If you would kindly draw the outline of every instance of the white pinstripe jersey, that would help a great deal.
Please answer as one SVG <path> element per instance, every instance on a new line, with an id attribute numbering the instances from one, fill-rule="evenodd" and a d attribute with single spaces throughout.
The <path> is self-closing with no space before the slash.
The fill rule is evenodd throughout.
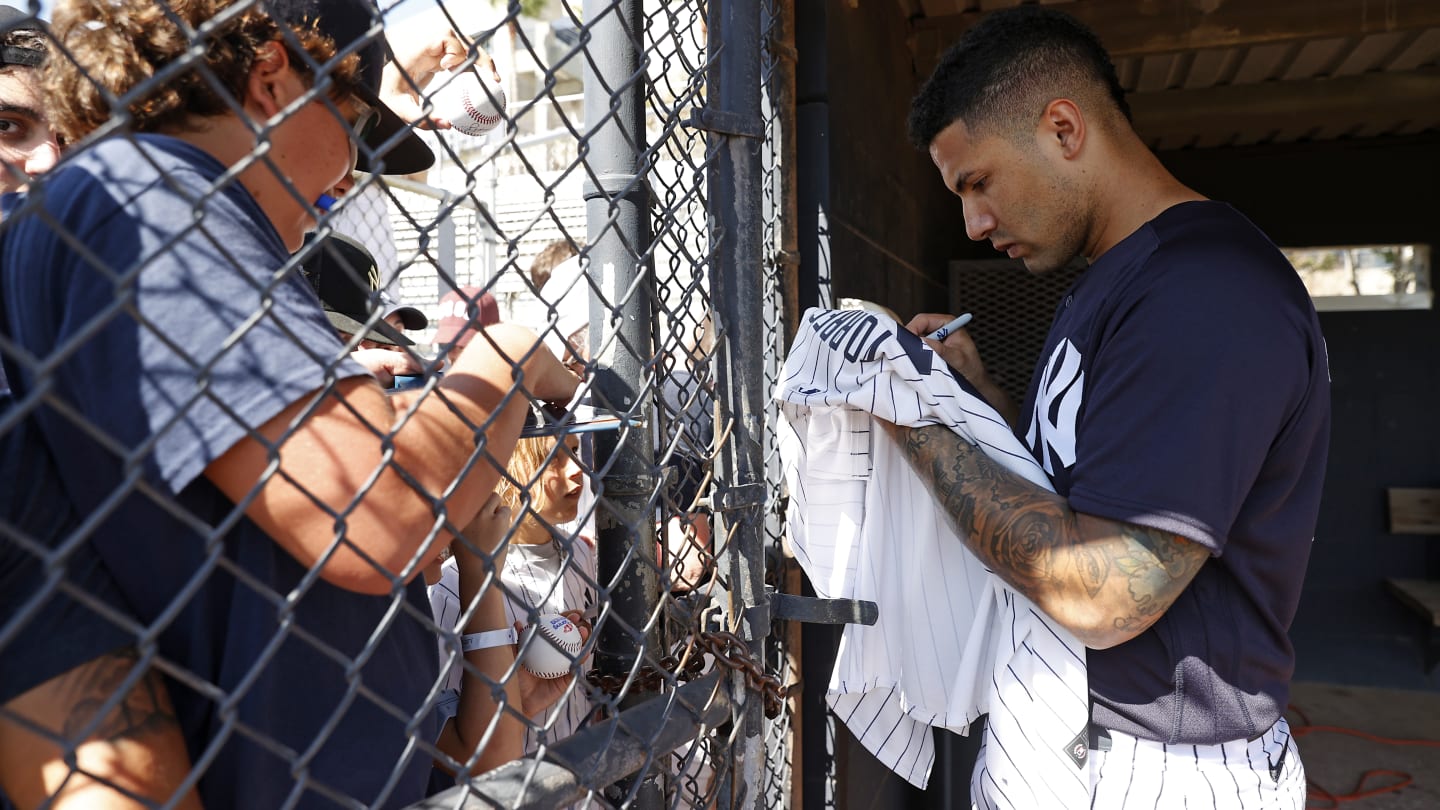
<path id="1" fill-rule="evenodd" d="M 462 631 L 460 619 L 463 611 L 458 591 L 458 570 L 453 559 L 448 559 L 442 564 L 440 579 L 434 584 L 427 586 L 427 593 L 437 627 L 451 630 L 458 633 Z M 440 667 L 445 681 L 442 693 L 436 704 L 436 711 L 442 724 L 456 715 L 463 672 L 458 660 L 452 665 L 444 638 L 437 636 Z"/>
<path id="2" fill-rule="evenodd" d="M 597 616 L 595 551 L 588 540 L 575 537 L 568 555 L 555 543 L 532 545 L 512 544 L 506 554 L 502 579 L 507 595 L 506 606 L 507 618 L 511 623 L 530 624 L 532 608 L 535 614 L 578 611 L 591 621 Z M 577 683 L 569 696 L 541 715 L 532 718 L 526 733 L 525 752 L 531 753 L 543 742 L 548 745 L 570 736 L 582 726 L 591 709 L 584 681 L 586 662 L 580 662 Z M 438 626 L 456 628 L 463 608 L 458 598 L 458 574 L 453 559 L 443 564 L 441 580 L 428 590 Z M 455 716 L 463 670 L 458 663 L 447 672 L 444 697 L 436 704 L 443 720 Z M 450 660 L 442 639 L 440 643 L 440 659 L 442 667 Z"/>
<path id="3" fill-rule="evenodd" d="M 880 607 L 876 626 L 847 625 L 829 686 L 829 706 L 878 759 L 914 785 L 924 788 L 934 759 L 932 725 L 963 733 L 977 716 L 988 713 L 986 759 L 976 771 L 985 777 L 972 787 L 995 807 L 1038 808 L 1089 807 L 1090 793 L 1086 732 L 1089 716 L 1084 647 L 1003 582 L 967 550 L 942 509 L 884 431 L 874 430 L 872 415 L 909 426 L 944 425 L 981 447 L 995 462 L 1048 490 L 1048 479 L 1003 420 L 928 347 L 889 318 L 873 312 L 814 309 L 806 311 L 775 393 L 785 420 L 779 444 L 790 497 L 787 525 L 791 546 L 820 597 L 874 600 Z"/>

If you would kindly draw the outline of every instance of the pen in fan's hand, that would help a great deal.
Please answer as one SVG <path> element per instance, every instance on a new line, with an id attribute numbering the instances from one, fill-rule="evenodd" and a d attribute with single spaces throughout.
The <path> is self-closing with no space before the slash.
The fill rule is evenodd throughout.
<path id="1" fill-rule="evenodd" d="M 973 315 L 969 313 L 965 313 L 926 336 L 931 340 L 942 341 L 949 335 L 968 324 L 973 319 Z"/>

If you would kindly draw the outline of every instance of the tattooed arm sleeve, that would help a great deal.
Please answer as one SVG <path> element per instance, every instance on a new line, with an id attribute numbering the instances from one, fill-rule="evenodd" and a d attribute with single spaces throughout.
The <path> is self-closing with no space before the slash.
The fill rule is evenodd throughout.
<path id="1" fill-rule="evenodd" d="M 18 808 L 45 806 L 59 810 L 72 807 L 139 808 L 157 806 L 169 801 L 190 771 L 189 757 L 162 678 L 152 669 L 137 675 L 137 656 L 133 650 L 122 650 L 100 656 L 36 687 L 0 707 L 0 788 Z M 198 810 L 201 805 L 192 789 L 175 806 L 181 810 Z M 74 767 L 67 760 L 69 747 L 74 746 Z M 106 712 L 106 704 L 118 693 L 122 695 Z"/>
<path id="2" fill-rule="evenodd" d="M 944 426 L 894 429 L 909 462 L 953 520 L 973 552 L 1012 587 L 1023 594 L 1088 646 L 1099 650 L 1128 641 L 1147 629 L 1169 608 L 1209 556 L 1209 550 L 1180 536 L 1150 528 L 1072 512 L 1064 498 L 1031 484 L 992 461 L 983 452 Z"/>

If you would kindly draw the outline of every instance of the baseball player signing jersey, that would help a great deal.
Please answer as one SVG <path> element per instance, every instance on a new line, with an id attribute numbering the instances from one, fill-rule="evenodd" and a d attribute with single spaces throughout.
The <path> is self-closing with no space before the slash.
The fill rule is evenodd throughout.
<path id="1" fill-rule="evenodd" d="M 977 716 L 988 713 L 986 757 L 976 770 L 972 796 L 995 807 L 1089 807 L 1090 794 L 1086 732 L 1089 717 L 1084 647 L 1001 581 L 967 550 L 952 523 L 885 431 L 876 428 L 875 416 L 906 426 L 947 425 L 1008 469 L 1048 490 L 1048 478 L 998 414 L 924 343 L 886 316 L 872 312 L 811 309 L 805 313 L 775 394 L 784 417 L 779 445 L 790 497 L 787 525 L 791 546 L 820 597 L 872 600 L 880 607 L 875 626 L 846 625 L 829 688 L 829 705 L 868 750 L 911 784 L 924 788 L 933 762 L 933 725 L 964 734 Z"/>
<path id="2" fill-rule="evenodd" d="M 1060 303 L 1023 410 L 1025 440 L 1075 512 L 1169 531 L 1208 548 L 1213 554 L 1158 622 L 1127 643 L 1092 652 L 1088 663 L 1096 725 L 1162 743 L 1210 745 L 1257 737 L 1280 717 L 1286 704 L 1295 657 L 1287 632 L 1297 608 L 1316 525 L 1326 466 L 1330 413 L 1327 361 L 1319 322 L 1305 287 L 1282 253 L 1249 221 L 1223 202 L 1199 201 L 1174 205 L 1102 255 L 1080 276 Z"/>

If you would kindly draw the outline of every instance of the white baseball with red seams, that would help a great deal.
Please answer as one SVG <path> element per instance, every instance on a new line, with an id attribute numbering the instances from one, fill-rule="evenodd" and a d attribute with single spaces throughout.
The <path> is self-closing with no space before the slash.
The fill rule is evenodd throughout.
<path id="1" fill-rule="evenodd" d="M 503 86 L 488 69 L 476 70 L 472 68 L 457 73 L 439 72 L 432 80 L 431 87 L 436 88 L 431 98 L 434 117 L 446 120 L 459 132 L 474 136 L 486 134 L 501 124 L 507 102 Z"/>
<path id="2" fill-rule="evenodd" d="M 569 673 L 573 662 L 582 649 L 583 639 L 579 628 L 562 614 L 542 614 L 536 623 L 526 628 L 521 641 L 522 656 L 521 663 L 530 672 L 540 678 L 549 679 L 561 677 Z"/>

